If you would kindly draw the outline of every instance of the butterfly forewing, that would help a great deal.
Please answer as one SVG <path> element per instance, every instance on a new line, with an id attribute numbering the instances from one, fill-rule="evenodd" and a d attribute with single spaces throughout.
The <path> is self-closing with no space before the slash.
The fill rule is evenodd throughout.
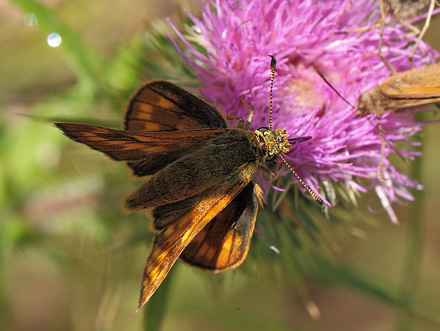
<path id="1" fill-rule="evenodd" d="M 434 103 L 440 102 L 440 97 L 438 98 L 420 98 L 404 99 L 406 98 L 399 99 L 395 97 L 393 98 L 388 99 L 390 100 L 386 100 L 386 107 L 383 107 L 384 111 L 388 111 L 392 112 L 413 107 L 416 107 L 424 105 L 428 105 Z"/>
<path id="2" fill-rule="evenodd" d="M 440 97 L 440 65 L 431 65 L 426 67 L 414 69 L 396 74 L 392 76 L 380 85 L 380 89 L 381 93 L 391 98 L 410 99 L 427 100 L 425 104 L 436 102 Z M 430 102 L 429 100 L 435 100 Z"/>
<path id="3" fill-rule="evenodd" d="M 403 72 L 397 73 L 393 75 L 373 89 L 360 95 L 358 103 L 358 114 L 366 114 L 373 113 L 382 114 L 386 112 L 395 112 L 401 109 L 431 104 L 440 102 L 440 64 L 410 70 Z"/>
<path id="4" fill-rule="evenodd" d="M 213 128 L 227 128 L 225 120 L 219 112 L 215 108 L 181 88 L 169 82 L 158 80 L 148 82 L 140 87 L 129 100 L 126 110 L 123 123 L 123 128 L 129 131 L 164 132 L 180 130 L 182 131 L 191 130 L 199 131 L 198 138 L 202 140 L 210 137 L 206 132 L 201 130 Z M 183 143 L 182 147 L 178 142 L 175 147 L 168 150 L 162 153 L 148 156 L 140 160 L 125 163 L 131 168 L 134 176 L 141 177 L 152 175 L 167 165 L 175 161 L 188 152 Z"/>
<path id="5" fill-rule="evenodd" d="M 223 133 L 228 129 L 208 129 L 187 131 L 183 132 L 179 131 L 165 132 L 131 132 L 106 128 L 90 125 L 71 123 L 55 123 L 55 125 L 64 132 L 66 136 L 73 140 L 87 145 L 91 148 L 104 153 L 111 158 L 118 161 L 127 161 L 126 164 L 133 170 L 133 174 L 139 177 L 150 175 L 161 169 L 168 164 L 175 161 L 182 156 L 204 144 L 212 138 Z"/>
<path id="6" fill-rule="evenodd" d="M 125 115 L 123 126 L 124 129 L 130 131 L 159 131 L 190 130 L 212 128 L 227 128 L 225 120 L 220 114 L 217 109 L 183 89 L 169 82 L 157 80 L 149 82 L 139 88 L 129 101 Z"/>

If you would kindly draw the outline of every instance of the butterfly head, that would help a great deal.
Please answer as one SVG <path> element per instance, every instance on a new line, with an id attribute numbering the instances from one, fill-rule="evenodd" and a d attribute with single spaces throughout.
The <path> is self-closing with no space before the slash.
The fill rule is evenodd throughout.
<path id="1" fill-rule="evenodd" d="M 360 95 L 358 103 L 356 106 L 357 110 L 355 115 L 364 115 L 371 114 L 375 113 L 381 115 L 379 114 L 385 113 L 385 109 L 382 103 L 384 99 L 382 92 L 381 94 L 377 88 L 373 90 Z"/>
<path id="2" fill-rule="evenodd" d="M 291 146 L 288 141 L 287 134 L 285 130 L 279 128 L 274 130 L 270 130 L 269 128 L 264 127 L 255 131 L 256 136 L 258 140 L 260 146 L 264 153 L 264 161 L 271 161 L 275 159 L 278 154 L 284 153 L 288 153 Z"/>

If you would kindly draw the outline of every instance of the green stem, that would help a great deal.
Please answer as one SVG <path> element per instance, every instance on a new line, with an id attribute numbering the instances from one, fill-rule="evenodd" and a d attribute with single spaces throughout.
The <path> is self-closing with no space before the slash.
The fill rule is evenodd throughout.
<path id="1" fill-rule="evenodd" d="M 417 190 L 413 195 L 416 201 L 412 204 L 408 232 L 408 236 L 402 274 L 402 286 L 401 295 L 402 305 L 407 308 L 400 314 L 397 323 L 397 330 L 412 330 L 413 316 L 407 312 L 414 310 L 414 302 L 417 290 L 418 272 L 420 263 L 421 247 L 424 224 L 423 205 L 423 200 L 424 192 L 421 190 Z M 413 163 L 411 173 L 411 177 L 416 179 L 421 183 L 422 173 L 422 157 L 418 157 Z M 422 147 L 423 146 L 422 137 L 419 138 Z"/>
<path id="2" fill-rule="evenodd" d="M 162 325 L 165 314 L 168 301 L 167 299 L 169 294 L 170 286 L 175 277 L 175 273 L 178 268 L 178 262 L 171 270 L 160 286 L 153 295 L 150 299 L 147 304 L 144 308 L 144 312 L 143 331 L 155 331 L 160 330 Z"/>

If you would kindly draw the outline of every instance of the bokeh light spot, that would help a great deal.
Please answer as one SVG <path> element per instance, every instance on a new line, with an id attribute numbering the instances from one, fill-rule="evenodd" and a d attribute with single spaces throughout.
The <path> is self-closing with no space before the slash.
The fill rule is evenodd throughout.
<path id="1" fill-rule="evenodd" d="M 57 47 L 61 45 L 62 39 L 60 35 L 56 33 L 51 33 L 47 38 L 47 42 L 49 46 L 53 47 Z"/>

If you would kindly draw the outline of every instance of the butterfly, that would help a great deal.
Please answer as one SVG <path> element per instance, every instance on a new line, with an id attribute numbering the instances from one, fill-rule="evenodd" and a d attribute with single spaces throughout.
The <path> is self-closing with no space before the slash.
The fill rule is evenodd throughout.
<path id="1" fill-rule="evenodd" d="M 380 118 L 382 114 L 389 112 L 395 112 L 409 108 L 440 102 L 440 65 L 436 64 L 420 68 L 413 69 L 391 75 L 390 77 L 373 89 L 360 95 L 357 104 L 357 115 L 377 114 L 378 118 L 378 131 L 382 142 L 381 146 L 380 159 L 377 171 L 379 180 L 385 182 L 382 174 L 382 170 L 384 166 L 384 149 L 387 142 L 394 150 L 401 159 L 407 164 L 409 163 L 385 138 L 383 132 Z"/>
<path id="2" fill-rule="evenodd" d="M 254 229 L 258 207 L 262 199 L 262 189 L 252 180 L 264 163 L 289 151 L 291 144 L 308 140 L 312 137 L 288 138 L 284 129 L 261 128 L 255 131 L 248 130 L 254 111 L 252 105 L 246 124 L 241 120 L 238 128 L 228 128 L 225 117 L 217 109 L 183 89 L 169 82 L 154 80 L 140 86 L 128 102 L 123 123 L 123 131 L 91 125 L 70 123 L 54 123 L 69 138 L 97 150 L 118 161 L 124 161 L 134 176 L 148 179 L 139 188 L 122 200 L 123 208 L 129 213 L 145 209 L 152 209 L 152 230 L 158 232 L 154 239 L 152 250 L 143 273 L 138 310 L 146 303 L 160 285 L 178 258 L 192 266 L 218 273 L 240 266 L 246 258 Z M 293 172 L 319 205 L 324 206 L 323 200 Z M 271 92 L 273 84 L 276 61 L 272 56 L 271 69 Z"/>
<path id="3" fill-rule="evenodd" d="M 394 112 L 403 109 L 440 102 L 440 64 L 435 64 L 394 74 L 380 84 L 375 88 L 367 92 L 360 95 L 357 106 L 358 114 L 370 114 L 374 113 L 380 115 L 387 112 Z"/>

